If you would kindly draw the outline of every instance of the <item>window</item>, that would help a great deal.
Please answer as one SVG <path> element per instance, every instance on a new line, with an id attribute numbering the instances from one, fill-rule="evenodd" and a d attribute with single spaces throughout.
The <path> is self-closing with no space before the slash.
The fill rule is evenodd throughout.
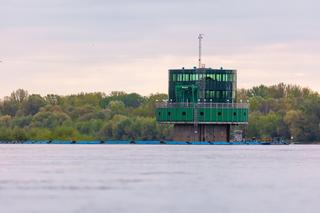
<path id="1" fill-rule="evenodd" d="M 204 112 L 200 112 L 200 115 L 203 116 L 204 114 Z"/>
<path id="2" fill-rule="evenodd" d="M 216 75 L 214 74 L 212 74 L 212 79 L 215 80 L 216 80 Z"/>
<path id="3" fill-rule="evenodd" d="M 234 74 L 230 74 L 230 81 L 234 81 Z"/>
<path id="4" fill-rule="evenodd" d="M 177 81 L 177 75 L 175 74 L 173 74 L 173 79 L 171 80 L 176 81 Z"/>
<path id="5" fill-rule="evenodd" d="M 181 75 L 179 74 L 177 74 L 177 81 L 181 81 Z"/>
<path id="6" fill-rule="evenodd" d="M 185 116 L 186 114 L 186 112 L 182 112 L 182 115 Z"/>
<path id="7" fill-rule="evenodd" d="M 216 74 L 216 77 L 217 81 L 221 81 L 221 75 L 220 74 Z"/>
<path id="8" fill-rule="evenodd" d="M 168 116 L 171 116 L 171 112 L 168 112 Z"/>
<path id="9" fill-rule="evenodd" d="M 229 81 L 231 81 L 232 83 L 233 79 L 233 75 L 235 74 L 229 74 Z"/>
<path id="10" fill-rule="evenodd" d="M 206 91 L 206 99 L 210 99 L 211 97 L 211 91 L 207 90 Z"/>
<path id="11" fill-rule="evenodd" d="M 220 112 L 218 112 L 218 116 L 221 116 L 223 114 Z"/>
<path id="12" fill-rule="evenodd" d="M 238 114 L 235 112 L 232 114 L 235 116 Z"/>

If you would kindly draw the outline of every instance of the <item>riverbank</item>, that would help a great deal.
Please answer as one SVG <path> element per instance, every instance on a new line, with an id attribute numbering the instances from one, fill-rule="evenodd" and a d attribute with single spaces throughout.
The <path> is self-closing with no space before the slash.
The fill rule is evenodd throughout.
<path id="1" fill-rule="evenodd" d="M 289 144 L 283 141 L 281 142 L 274 142 L 254 141 L 250 141 L 228 142 L 223 142 L 225 141 L 217 142 L 209 142 L 211 141 L 206 142 L 202 141 L 200 142 L 178 141 L 172 141 L 156 140 L 150 141 L 152 140 L 136 140 L 138 141 L 130 140 L 116 140 L 94 141 L 72 141 L 50 140 L 46 140 L 40 141 L 29 140 L 25 141 L 0 141 L 0 144 L 88 144 L 86 145 L 95 144 L 108 144 L 119 145 L 123 144 L 152 145 L 285 145 Z"/>

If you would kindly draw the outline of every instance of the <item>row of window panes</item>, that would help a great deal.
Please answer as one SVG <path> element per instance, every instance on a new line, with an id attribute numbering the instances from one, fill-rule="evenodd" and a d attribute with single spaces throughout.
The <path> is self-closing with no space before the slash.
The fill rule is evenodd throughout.
<path id="1" fill-rule="evenodd" d="M 225 81 L 234 81 L 234 74 L 223 74 L 219 73 L 217 74 L 172 74 L 172 81 L 197 81 L 202 79 L 205 78 L 208 80 Z"/>
<path id="2" fill-rule="evenodd" d="M 220 111 L 216 113 L 218 114 L 216 115 L 221 116 L 222 114 L 222 112 Z M 185 112 L 180 113 L 183 115 L 181 116 L 185 116 L 188 114 Z M 200 112 L 200 116 L 204 116 L 205 113 L 204 112 Z M 237 112 L 233 112 L 233 116 L 237 116 Z M 167 115 L 170 116 L 171 116 L 171 112 L 167 112 Z M 160 117 L 161 116 L 161 112 L 158 112 L 158 116 Z M 243 116 L 246 116 L 246 112 L 243 112 Z"/>
<path id="3" fill-rule="evenodd" d="M 206 99 L 223 99 L 230 98 L 234 99 L 235 97 L 235 92 L 233 91 L 205 91 L 206 94 L 205 95 Z"/>

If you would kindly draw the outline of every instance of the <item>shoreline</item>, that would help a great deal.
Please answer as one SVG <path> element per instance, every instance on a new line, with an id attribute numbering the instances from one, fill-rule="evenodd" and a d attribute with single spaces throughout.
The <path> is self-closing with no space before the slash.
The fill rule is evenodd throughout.
<path id="1" fill-rule="evenodd" d="M 107 144 L 117 145 L 121 145 L 125 144 L 129 145 L 289 145 L 289 143 L 283 142 L 285 141 L 280 142 L 276 142 L 254 141 L 236 141 L 232 142 L 220 141 L 210 142 L 212 141 L 181 141 L 159 140 L 108 140 L 86 141 L 75 141 L 53 140 L 28 140 L 26 141 L 0 141 L 0 144 L 88 144 L 86 145 L 95 144 L 102 144 L 109 145 Z"/>

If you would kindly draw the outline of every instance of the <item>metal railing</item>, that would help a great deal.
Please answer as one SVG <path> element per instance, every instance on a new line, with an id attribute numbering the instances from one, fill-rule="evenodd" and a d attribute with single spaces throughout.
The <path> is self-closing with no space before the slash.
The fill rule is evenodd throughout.
<path id="1" fill-rule="evenodd" d="M 168 102 L 157 102 L 156 105 L 157 108 L 177 108 L 181 107 L 186 108 L 243 108 L 249 108 L 249 104 L 247 103 L 207 103 L 199 103 L 181 102 L 174 102 L 176 103 Z"/>

